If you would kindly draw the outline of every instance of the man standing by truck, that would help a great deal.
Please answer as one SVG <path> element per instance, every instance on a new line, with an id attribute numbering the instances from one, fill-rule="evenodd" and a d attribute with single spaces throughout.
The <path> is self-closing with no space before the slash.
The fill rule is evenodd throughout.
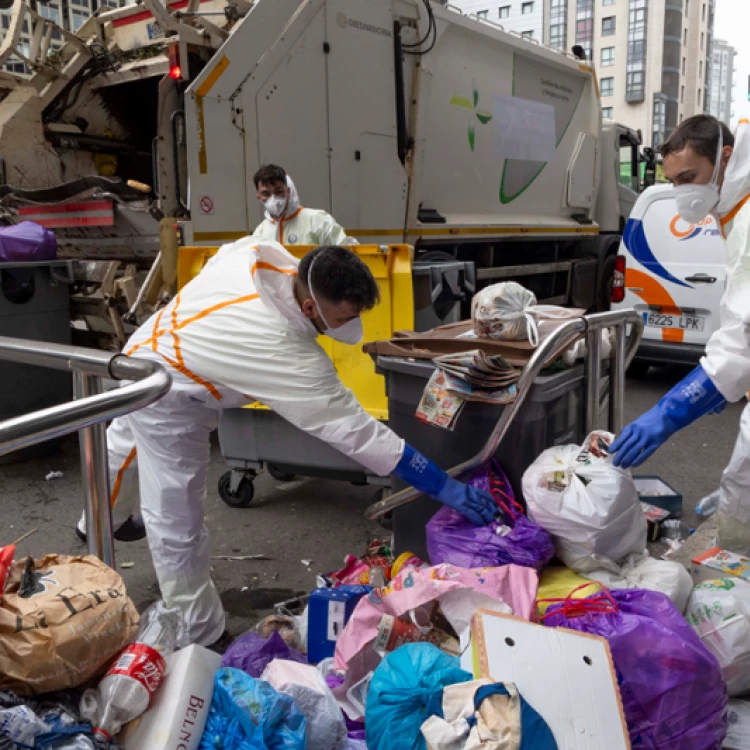
<path id="1" fill-rule="evenodd" d="M 265 218 L 252 234 L 259 239 L 272 240 L 284 245 L 311 245 L 315 246 L 356 244 L 356 240 L 347 237 L 343 228 L 326 211 L 302 207 L 294 183 L 284 169 L 276 165 L 270 164 L 260 168 L 253 177 L 256 190 L 256 196 L 265 209 Z"/>
<path id="2" fill-rule="evenodd" d="M 720 309 L 720 327 L 711 337 L 700 365 L 684 379 L 653 408 L 626 427 L 611 447 L 616 465 L 626 468 L 640 465 L 671 436 L 704 415 L 720 409 L 727 401 L 738 402 L 750 389 L 750 120 L 741 119 L 735 137 L 724 124 L 707 115 L 699 115 L 682 122 L 662 148 L 664 173 L 674 185 L 678 211 L 685 221 L 696 225 L 713 212 L 719 221 L 727 247 L 727 283 Z M 722 477 L 719 515 L 719 544 L 746 553 L 750 550 L 750 409 L 749 405 L 743 413 L 739 434 L 731 461 Z"/>

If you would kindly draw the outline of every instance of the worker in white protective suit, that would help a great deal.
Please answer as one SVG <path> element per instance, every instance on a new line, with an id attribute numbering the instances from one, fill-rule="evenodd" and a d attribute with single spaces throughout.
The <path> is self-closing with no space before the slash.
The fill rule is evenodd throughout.
<path id="1" fill-rule="evenodd" d="M 357 244 L 356 240 L 347 237 L 344 230 L 331 215 L 322 210 L 302 207 L 293 181 L 281 167 L 271 164 L 263 167 L 256 172 L 253 179 L 256 189 L 256 197 L 265 209 L 265 218 L 255 230 L 253 236 L 267 240 L 273 240 L 285 245 L 311 245 L 316 246 Z"/>
<path id="2" fill-rule="evenodd" d="M 357 344 L 364 336 L 360 314 L 377 304 L 378 286 L 367 266 L 353 252 L 341 247 L 319 247 L 298 261 L 279 244 L 249 237 L 222 248 L 194 280 L 182 289 L 168 306 L 151 317 L 133 336 L 124 350 L 129 356 L 153 360 L 167 366 L 173 380 L 170 392 L 154 405 L 115 420 L 108 430 L 109 464 L 114 502 L 114 526 L 138 514 L 135 487 L 137 466 L 140 495 L 140 508 L 162 594 L 167 605 L 181 609 L 191 641 L 208 647 L 222 637 L 226 617 L 210 574 L 209 539 L 202 515 L 210 453 L 210 432 L 217 427 L 221 411 L 258 400 L 307 433 L 321 439 L 380 476 L 391 474 L 462 513 L 478 526 L 493 519 L 496 506 L 490 495 L 454 480 L 365 411 L 339 379 L 332 362 L 316 341 L 319 332 L 348 344 Z"/>
<path id="3" fill-rule="evenodd" d="M 717 218 L 726 241 L 727 259 L 727 283 L 720 307 L 720 326 L 710 338 L 700 365 L 652 409 L 626 428 L 612 446 L 616 464 L 625 467 L 638 466 L 675 432 L 704 415 L 721 409 L 726 402 L 737 402 L 750 391 L 750 123 L 746 118 L 740 121 L 734 136 L 723 123 L 707 115 L 699 115 L 682 122 L 662 148 L 665 175 L 674 183 L 678 210 L 684 220 L 696 225 L 711 213 Z M 744 409 L 733 455 L 721 481 L 718 521 L 720 547 L 750 553 L 750 405 Z"/>

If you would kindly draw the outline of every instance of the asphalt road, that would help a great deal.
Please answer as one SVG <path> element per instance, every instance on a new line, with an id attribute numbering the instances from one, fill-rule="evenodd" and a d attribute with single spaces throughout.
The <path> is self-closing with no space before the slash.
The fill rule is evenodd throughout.
<path id="1" fill-rule="evenodd" d="M 363 510 L 373 499 L 374 489 L 318 479 L 303 479 L 281 484 L 265 474 L 256 480 L 256 499 L 248 509 L 231 509 L 219 499 L 216 487 L 219 478 L 226 468 L 216 445 L 205 506 L 215 555 L 265 554 L 269 561 L 213 561 L 213 572 L 229 616 L 229 629 L 237 636 L 270 610 L 273 604 L 315 587 L 315 573 L 338 569 L 347 553 L 360 554 L 370 540 L 386 534 L 377 523 L 364 521 Z M 48 553 L 85 554 L 85 547 L 72 530 L 81 510 L 80 468 L 76 440 L 71 437 L 53 454 L 0 465 L 3 520 L 0 546 L 37 527 L 38 531 L 20 545 L 19 553 L 37 557 Z M 743 403 L 728 407 L 722 414 L 705 418 L 671 439 L 638 473 L 659 475 L 682 493 L 688 526 L 698 525 L 692 510 L 699 499 L 716 488 L 733 446 Z M 117 561 L 134 563 L 132 567 L 119 568 L 131 596 L 140 610 L 159 597 L 146 540 L 131 544 L 116 542 Z M 627 382 L 626 419 L 633 419 L 656 403 L 686 372 L 679 368 L 652 369 L 645 380 Z M 45 481 L 49 471 L 63 471 L 63 478 Z"/>

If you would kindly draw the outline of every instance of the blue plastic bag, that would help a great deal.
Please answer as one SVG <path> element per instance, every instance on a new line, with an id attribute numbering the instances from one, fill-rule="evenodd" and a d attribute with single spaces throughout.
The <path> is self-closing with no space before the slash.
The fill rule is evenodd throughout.
<path id="1" fill-rule="evenodd" d="M 276 691 L 269 683 L 255 679 L 240 670 L 229 668 L 221 668 L 216 675 L 214 692 L 205 729 L 198 750 L 305 750 L 306 740 L 305 728 L 306 720 L 293 699 Z"/>
<path id="2" fill-rule="evenodd" d="M 423 722 L 431 715 L 442 716 L 443 687 L 453 684 L 472 681 L 474 676 L 460 668 L 458 658 L 450 656 L 431 644 L 417 643 L 402 646 L 387 656 L 374 672 L 367 696 L 365 717 L 366 739 L 369 750 L 426 750 L 426 743 L 420 729 Z"/>

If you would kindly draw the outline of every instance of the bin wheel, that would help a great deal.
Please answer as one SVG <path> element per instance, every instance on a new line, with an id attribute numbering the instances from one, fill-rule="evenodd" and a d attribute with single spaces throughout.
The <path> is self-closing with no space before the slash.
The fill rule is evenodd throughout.
<path id="1" fill-rule="evenodd" d="M 276 480 L 282 482 L 290 482 L 297 478 L 295 474 L 285 472 L 277 467 L 275 464 L 267 464 L 267 469 L 270 475 Z"/>
<path id="2" fill-rule="evenodd" d="M 237 508 L 244 508 L 249 506 L 252 502 L 254 498 L 254 487 L 253 480 L 246 475 L 242 477 L 236 491 L 231 490 L 232 471 L 227 471 L 220 477 L 218 485 L 218 491 L 221 498 L 227 505 Z"/>

